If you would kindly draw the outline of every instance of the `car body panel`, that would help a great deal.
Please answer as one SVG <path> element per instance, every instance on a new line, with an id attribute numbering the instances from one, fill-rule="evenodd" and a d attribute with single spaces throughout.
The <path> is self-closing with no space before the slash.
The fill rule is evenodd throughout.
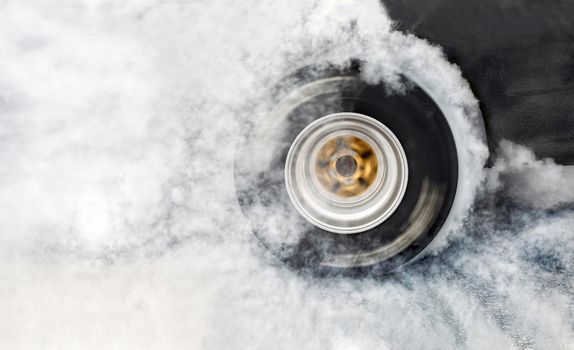
<path id="1" fill-rule="evenodd" d="M 489 146 L 493 150 L 501 139 L 505 139 L 527 146 L 540 158 L 552 157 L 560 164 L 574 165 L 574 7 L 569 0 L 544 0 L 538 1 L 500 0 L 384 0 L 384 4 L 400 30 L 412 33 L 442 47 L 449 60 L 458 65 L 480 102 L 485 121 Z"/>

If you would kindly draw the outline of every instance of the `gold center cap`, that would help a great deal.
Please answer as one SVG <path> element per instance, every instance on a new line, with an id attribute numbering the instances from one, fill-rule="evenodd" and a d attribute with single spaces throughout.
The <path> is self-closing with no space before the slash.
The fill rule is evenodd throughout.
<path id="1" fill-rule="evenodd" d="M 338 136 L 325 142 L 317 154 L 315 169 L 321 185 L 329 192 L 342 197 L 349 197 L 358 196 L 364 193 L 374 182 L 376 178 L 378 169 L 378 162 L 371 145 L 362 139 L 356 136 Z"/>

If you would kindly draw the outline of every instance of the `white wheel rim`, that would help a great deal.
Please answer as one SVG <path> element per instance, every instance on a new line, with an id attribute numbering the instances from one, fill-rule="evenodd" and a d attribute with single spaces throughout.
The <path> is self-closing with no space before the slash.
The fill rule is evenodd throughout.
<path id="1" fill-rule="evenodd" d="M 334 113 L 321 118 L 308 125 L 297 137 L 292 144 L 287 155 L 285 169 L 285 179 L 288 195 L 295 208 L 307 221 L 324 230 L 341 234 L 349 234 L 363 232 L 377 226 L 390 217 L 400 204 L 406 190 L 408 177 L 408 168 L 406 156 L 401 144 L 391 130 L 377 120 L 358 113 Z M 328 142 L 340 138 L 358 140 L 370 146 L 377 160 L 373 163 L 372 155 L 368 155 L 369 164 L 352 148 L 345 145 L 337 148 L 330 161 L 330 170 L 324 171 L 323 158 Z M 353 156 L 356 170 L 343 176 L 334 169 L 333 164 L 338 166 L 343 156 L 348 156 L 346 161 Z M 358 175 L 364 175 L 370 164 L 369 182 Z M 336 181 L 334 188 L 327 186 L 328 181 Z M 362 186 L 357 185 L 355 181 L 359 181 Z M 345 190 L 350 187 L 353 191 Z"/>

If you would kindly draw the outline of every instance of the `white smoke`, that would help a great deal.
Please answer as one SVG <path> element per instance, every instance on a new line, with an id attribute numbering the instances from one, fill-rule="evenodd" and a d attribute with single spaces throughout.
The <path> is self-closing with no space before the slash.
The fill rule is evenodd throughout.
<path id="1" fill-rule="evenodd" d="M 0 278 L 0 343 L 7 349 L 158 349 L 282 348 L 287 349 L 459 348 L 568 347 L 572 342 L 572 240 L 568 229 L 574 221 L 568 208 L 552 217 L 540 212 L 516 211 L 512 225 L 495 227 L 491 211 L 476 214 L 479 218 L 461 229 L 462 221 L 474 199 L 474 190 L 485 176 L 480 166 L 487 154 L 477 124 L 476 101 L 457 68 L 448 63 L 439 49 L 424 41 L 392 30 L 392 22 L 377 1 L 84 1 L 0 1 Z M 236 203 L 232 162 L 242 123 L 262 119 L 271 102 L 264 99 L 269 88 L 291 71 L 309 64 L 348 64 L 350 57 L 367 61 L 363 74 L 365 81 L 384 81 L 400 89 L 398 73 L 410 73 L 438 99 L 451 107 L 449 116 L 462 154 L 463 173 L 457 215 L 446 228 L 458 238 L 440 254 L 385 280 L 310 279 L 285 268 L 258 245 Z M 498 172 L 514 167 L 498 163 Z"/>
<path id="2" fill-rule="evenodd" d="M 549 209 L 574 203 L 574 167 L 557 165 L 552 159 L 546 159 L 538 160 L 532 151 L 523 146 L 504 140 L 499 144 L 499 154 L 489 174 L 489 187 L 493 190 L 501 189 L 506 196 L 521 204 L 537 208 Z"/>

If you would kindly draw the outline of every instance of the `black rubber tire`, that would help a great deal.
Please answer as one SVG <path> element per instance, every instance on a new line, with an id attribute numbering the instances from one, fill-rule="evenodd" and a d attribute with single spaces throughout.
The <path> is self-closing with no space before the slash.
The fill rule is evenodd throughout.
<path id="1" fill-rule="evenodd" d="M 267 172 L 253 173 L 241 165 L 242 150 L 238 151 L 235 164 L 237 197 L 246 217 L 254 223 L 254 233 L 266 247 L 291 267 L 320 275 L 329 274 L 362 275 L 366 273 L 386 273 L 394 270 L 415 258 L 433 239 L 439 232 L 448 215 L 455 197 L 458 178 L 458 163 L 455 142 L 448 123 L 440 109 L 427 93 L 411 82 L 405 81 L 408 90 L 404 93 L 390 93 L 385 84 L 371 85 L 361 82 L 340 93 L 337 98 L 322 95 L 308 100 L 290 113 L 284 136 L 275 152 L 276 156 Z M 301 228 L 303 237 L 296 245 L 288 247 L 269 243 L 258 226 L 251 209 L 256 202 L 266 205 L 291 205 L 287 198 L 285 183 L 279 175 L 284 171 L 285 159 L 290 145 L 295 138 L 310 121 L 308 117 L 322 104 L 333 104 L 327 110 L 331 112 L 354 112 L 363 114 L 378 120 L 392 130 L 402 144 L 408 161 L 409 175 L 406 192 L 397 210 L 385 221 L 376 227 L 361 233 L 351 234 L 336 234 L 318 228 L 310 224 Z M 348 256 L 372 251 L 402 235 L 413 219 L 413 213 L 422 196 L 423 183 L 434 188 L 441 195 L 432 202 L 434 217 L 410 245 L 392 257 L 365 265 L 325 266 L 324 261 L 326 256 Z M 341 75 L 358 76 L 359 66 L 355 65 L 350 69 L 343 71 L 331 68 L 318 71 L 311 68 L 303 69 L 285 80 L 291 87 L 294 82 L 304 84 L 315 79 Z M 246 144 L 258 141 L 247 137 Z M 312 121 L 325 115 L 321 114 L 312 117 Z M 285 91 L 281 87 L 276 91 Z"/>

